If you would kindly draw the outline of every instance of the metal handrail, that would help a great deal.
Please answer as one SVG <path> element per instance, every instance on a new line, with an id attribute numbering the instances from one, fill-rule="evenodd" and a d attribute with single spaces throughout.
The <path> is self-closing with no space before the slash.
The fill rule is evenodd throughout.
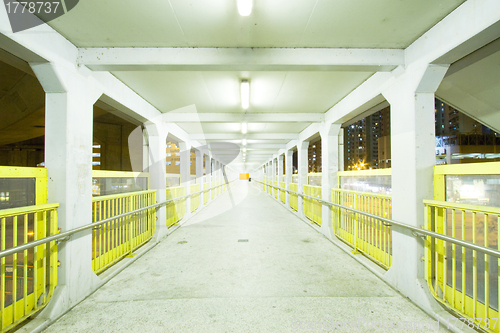
<path id="1" fill-rule="evenodd" d="M 79 232 L 96 227 L 111 221 L 139 213 L 143 211 L 164 206 L 174 201 L 184 199 L 188 197 L 198 195 L 216 188 L 227 185 L 235 180 L 224 184 L 217 185 L 194 193 L 192 193 L 179 197 L 170 199 L 163 202 L 141 208 L 136 210 L 111 217 L 92 223 L 47 237 L 5 250 L 0 251 L 0 258 L 2 258 L 31 248 L 58 240 L 62 241 L 67 240 L 67 237 Z"/>
<path id="2" fill-rule="evenodd" d="M 285 189 L 280 189 L 289 193 L 314 200 L 320 201 L 324 204 L 329 206 L 333 206 L 347 210 L 372 218 L 380 220 L 389 224 L 390 225 L 394 225 L 408 229 L 416 233 L 423 235 L 428 236 L 442 240 L 452 243 L 486 254 L 493 256 L 500 259 L 500 251 L 495 250 L 490 248 L 472 243 L 448 236 L 444 235 L 431 231 L 421 228 L 409 225 L 408 224 L 396 221 L 368 213 L 341 205 L 329 202 L 321 199 Z M 272 185 L 264 183 L 258 180 L 254 180 L 267 186 L 276 187 Z"/>

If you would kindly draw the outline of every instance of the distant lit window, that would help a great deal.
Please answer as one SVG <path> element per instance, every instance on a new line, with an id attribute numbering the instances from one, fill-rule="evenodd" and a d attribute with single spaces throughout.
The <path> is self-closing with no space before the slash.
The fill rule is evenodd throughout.
<path id="1" fill-rule="evenodd" d="M 101 145 L 93 145 L 92 148 L 95 149 L 100 149 L 101 147 Z"/>
<path id="2" fill-rule="evenodd" d="M 93 167 L 94 166 L 98 166 L 101 165 L 101 162 L 92 162 Z"/>

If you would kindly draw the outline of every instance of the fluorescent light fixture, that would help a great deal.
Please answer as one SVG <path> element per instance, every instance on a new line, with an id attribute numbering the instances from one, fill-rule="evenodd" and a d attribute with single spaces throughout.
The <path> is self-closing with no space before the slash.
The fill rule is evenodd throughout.
<path id="1" fill-rule="evenodd" d="M 246 153 L 247 151 L 247 149 L 245 148 L 243 148 L 243 152 Z"/>
<path id="2" fill-rule="evenodd" d="M 248 129 L 247 124 L 248 123 L 242 123 L 241 128 L 241 130 L 242 134 L 246 134 Z"/>
<path id="3" fill-rule="evenodd" d="M 242 139 L 242 143 L 245 147 L 247 143 L 247 140 L 246 139 Z"/>
<path id="4" fill-rule="evenodd" d="M 237 0 L 237 5 L 239 13 L 242 16 L 248 16 L 251 14 L 253 5 L 252 0 Z"/>
<path id="5" fill-rule="evenodd" d="M 246 80 L 242 80 L 240 86 L 241 100 L 242 108 L 244 109 L 248 109 L 249 105 L 250 91 L 250 86 L 248 81 Z"/>

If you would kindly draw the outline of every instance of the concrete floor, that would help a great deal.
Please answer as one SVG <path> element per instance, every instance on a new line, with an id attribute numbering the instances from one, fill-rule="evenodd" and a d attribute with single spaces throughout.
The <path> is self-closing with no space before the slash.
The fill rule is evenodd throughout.
<path id="1" fill-rule="evenodd" d="M 426 332 L 436 330 L 436 324 L 423 312 L 318 233 L 288 211 L 259 188 L 246 182 L 239 182 L 217 199 L 170 236 L 46 330 L 46 332 L 310 332 Z M 426 324 L 425 328 L 411 325 Z"/>

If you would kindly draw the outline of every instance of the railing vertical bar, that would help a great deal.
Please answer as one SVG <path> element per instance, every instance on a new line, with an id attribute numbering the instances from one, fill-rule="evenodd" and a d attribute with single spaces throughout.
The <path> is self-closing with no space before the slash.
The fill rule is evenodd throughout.
<path id="1" fill-rule="evenodd" d="M 490 271 L 489 266 L 489 255 L 485 254 L 484 255 L 484 290 L 485 294 L 484 296 L 485 314 L 485 318 L 490 318 L 489 311 L 490 306 L 489 291 L 489 275 Z M 484 246 L 489 248 L 489 218 L 488 214 L 484 214 Z"/>
<path id="2" fill-rule="evenodd" d="M 47 284 L 46 277 L 47 269 L 46 271 L 47 265 L 47 261 L 48 245 L 46 242 L 43 246 L 42 267 L 43 278 L 42 279 L 43 284 L 42 285 L 42 300 L 43 304 L 46 304 L 46 286 Z M 47 211 L 42 212 L 43 220 L 42 237 L 40 238 L 44 238 L 47 237 Z"/>
<path id="3" fill-rule="evenodd" d="M 434 238 L 434 270 L 436 277 L 436 284 L 435 290 L 436 288 L 436 292 L 438 295 L 440 283 L 439 282 L 439 246 L 438 239 Z M 439 207 L 435 207 L 434 210 L 434 227 L 432 231 L 437 232 L 438 232 L 439 211 Z"/>
<path id="4" fill-rule="evenodd" d="M 2 257 L 0 260 L 0 329 L 2 329 L 6 326 L 5 324 L 5 301 L 6 293 L 5 282 L 6 278 L 5 273 L 5 262 L 6 258 Z M 0 226 L 1 238 L 0 249 L 1 251 L 5 250 L 6 236 L 6 218 L 4 217 L 0 219 Z"/>
<path id="5" fill-rule="evenodd" d="M 443 261 L 442 265 L 443 275 L 442 287 L 443 293 L 443 299 L 446 300 L 447 290 L 447 243 L 446 241 L 442 241 L 443 249 Z M 442 223 L 442 231 L 444 235 L 447 235 L 447 208 L 442 208 L 442 216 L 443 214 Z"/>
<path id="6" fill-rule="evenodd" d="M 465 313 L 465 309 L 466 309 L 465 305 L 466 293 L 466 251 L 465 247 L 461 246 L 462 252 L 462 309 L 462 313 Z M 461 210 L 462 236 L 462 240 L 466 241 L 465 240 L 466 236 L 465 229 L 466 225 L 465 220 L 465 210 Z"/>
<path id="7" fill-rule="evenodd" d="M 476 318 L 477 312 L 477 257 L 477 251 L 473 250 L 473 307 L 472 318 Z M 472 212 L 472 233 L 473 241 L 472 241 L 475 245 L 477 242 L 477 230 L 476 232 L 477 224 L 477 216 L 476 212 Z"/>
<path id="8" fill-rule="evenodd" d="M 28 284 L 28 249 L 25 249 L 23 255 L 24 253 L 23 262 L 23 291 L 24 311 L 23 316 L 25 316 L 28 312 L 27 298 L 28 292 L 27 294 Z M 28 214 L 24 214 L 24 226 L 23 243 L 26 244 L 28 243 Z"/>
<path id="9" fill-rule="evenodd" d="M 456 307 L 455 299 L 456 287 L 456 244 L 452 243 L 452 301 L 453 307 Z M 452 237 L 456 238 L 456 210 L 452 208 Z"/>
<path id="10" fill-rule="evenodd" d="M 15 322 L 17 318 L 17 272 L 18 254 L 14 252 L 13 256 L 13 260 L 12 267 L 13 271 L 12 280 L 12 322 Z M 17 240 L 18 238 L 18 217 L 17 215 L 13 217 L 13 247 L 16 247 L 18 244 Z"/>
<path id="11" fill-rule="evenodd" d="M 39 297 L 38 289 L 38 256 L 39 246 L 35 246 L 33 249 L 33 281 L 34 291 L 33 289 L 34 297 L 34 309 L 37 310 L 38 308 L 37 301 Z M 34 240 L 38 239 L 38 235 L 39 213 L 35 211 L 34 216 L 34 231 L 33 229 L 34 235 Z"/>

